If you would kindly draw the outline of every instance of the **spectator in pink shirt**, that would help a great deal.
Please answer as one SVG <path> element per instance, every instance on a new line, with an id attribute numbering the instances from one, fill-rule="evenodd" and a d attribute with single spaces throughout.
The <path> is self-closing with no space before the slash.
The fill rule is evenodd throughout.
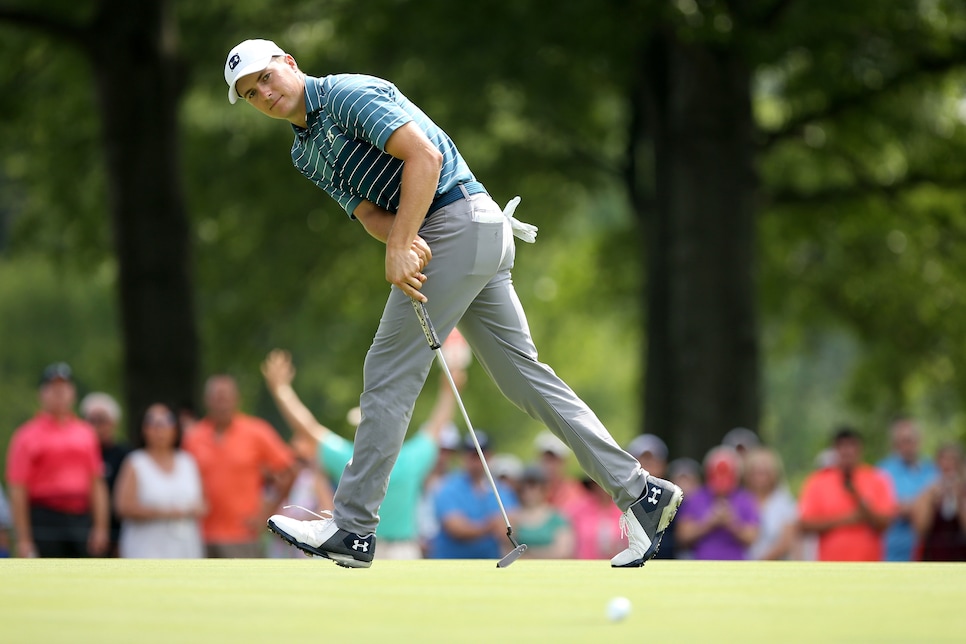
<path id="1" fill-rule="evenodd" d="M 73 415 L 76 392 L 70 367 L 65 362 L 49 365 L 42 373 L 39 394 L 41 409 L 37 415 L 14 432 L 8 451 L 7 470 L 12 518 L 16 536 L 15 553 L 21 557 L 79 557 L 104 555 L 109 544 L 109 500 L 98 439 L 93 427 Z"/>

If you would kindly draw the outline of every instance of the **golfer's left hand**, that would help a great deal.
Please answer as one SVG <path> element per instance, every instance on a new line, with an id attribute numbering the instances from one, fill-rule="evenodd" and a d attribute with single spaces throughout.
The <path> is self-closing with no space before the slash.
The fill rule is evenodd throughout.
<path id="1" fill-rule="evenodd" d="M 426 276 L 422 272 L 423 260 L 418 252 L 411 247 L 402 251 L 387 248 L 386 263 L 386 280 L 398 287 L 406 295 L 421 302 L 429 301 L 420 291 L 422 285 L 426 280 Z M 424 248 L 428 250 L 428 245 Z"/>

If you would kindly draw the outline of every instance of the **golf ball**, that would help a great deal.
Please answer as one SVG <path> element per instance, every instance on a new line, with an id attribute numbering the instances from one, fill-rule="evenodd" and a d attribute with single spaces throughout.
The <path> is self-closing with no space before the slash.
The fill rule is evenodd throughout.
<path id="1" fill-rule="evenodd" d="M 631 611 L 632 606 L 630 600 L 625 597 L 614 597 L 608 602 L 606 611 L 608 619 L 614 622 L 618 622 L 626 618 Z"/>

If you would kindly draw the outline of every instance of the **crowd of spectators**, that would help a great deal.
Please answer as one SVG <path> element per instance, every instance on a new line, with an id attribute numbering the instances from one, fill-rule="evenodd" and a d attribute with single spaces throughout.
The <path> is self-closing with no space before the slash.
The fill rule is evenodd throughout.
<path id="1" fill-rule="evenodd" d="M 294 392 L 295 368 L 287 351 L 272 351 L 261 365 L 266 386 L 292 434 L 288 444 L 268 422 L 241 412 L 237 384 L 228 374 L 213 375 L 205 384 L 203 417 L 158 401 L 143 411 L 133 446 L 118 437 L 122 408 L 103 391 L 86 395 L 74 411 L 77 393 L 71 368 L 63 363 L 50 364 L 40 375 L 38 413 L 15 431 L 8 447 L 6 489 L 0 486 L 0 556 L 37 557 L 119 556 L 132 558 L 301 557 L 301 552 L 267 536 L 264 522 L 273 513 L 313 513 L 329 508 L 343 469 L 352 457 L 352 442 L 321 424 Z M 699 462 L 689 458 L 672 459 L 665 441 L 653 434 L 638 435 L 625 446 L 651 474 L 675 481 L 686 493 L 679 514 L 664 536 L 658 559 L 873 561 L 966 561 L 966 476 L 962 448 L 953 442 L 941 445 L 934 460 L 922 454 L 920 429 L 913 418 L 897 418 L 889 428 L 890 454 L 873 466 L 865 460 L 863 435 L 849 426 L 834 430 L 828 448 L 818 455 L 796 498 L 787 482 L 781 457 L 748 428 L 734 428 Z M 379 515 L 380 558 L 500 558 L 510 546 L 505 523 L 470 435 L 461 436 L 453 420 L 457 402 L 447 380 L 441 376 L 432 412 L 399 452 Z M 593 480 L 573 477 L 568 445 L 549 432 L 538 433 L 525 457 L 501 451 L 486 430 L 476 430 L 477 440 L 489 464 L 517 538 L 529 546 L 528 557 L 556 559 L 609 559 L 627 546 L 619 527 L 620 510 Z M 455 384 L 464 386 L 469 359 L 456 336 L 445 344 Z M 349 423 L 358 425 L 358 410 L 350 411 Z"/>

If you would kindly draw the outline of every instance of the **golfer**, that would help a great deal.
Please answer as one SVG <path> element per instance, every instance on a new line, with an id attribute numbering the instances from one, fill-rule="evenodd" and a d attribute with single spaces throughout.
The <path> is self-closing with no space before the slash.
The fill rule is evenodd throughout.
<path id="1" fill-rule="evenodd" d="M 514 233 L 532 242 L 535 229 L 512 218 L 512 204 L 505 215 L 474 176 L 449 136 L 390 82 L 366 75 L 340 74 L 316 78 L 302 73 L 295 59 L 269 40 L 244 40 L 229 52 L 224 69 L 230 103 L 244 101 L 265 115 L 290 122 L 295 136 L 290 156 L 296 168 L 326 192 L 371 235 L 386 245 L 385 274 L 392 288 L 364 366 L 363 390 L 360 400 L 362 419 L 357 429 L 353 456 L 340 478 L 331 516 L 304 522 L 278 515 L 269 518 L 267 527 L 303 551 L 328 558 L 345 567 L 370 567 L 375 553 L 378 510 L 386 492 L 389 476 L 406 434 L 414 405 L 434 360 L 410 301 L 426 302 L 440 337 L 447 337 L 457 323 L 479 362 L 508 399 L 552 430 L 571 448 L 585 472 L 607 491 L 624 513 L 621 520 L 630 546 L 611 560 L 614 567 L 640 567 L 657 552 L 663 532 L 672 519 L 684 495 L 676 485 L 649 475 L 635 458 L 621 449 L 588 406 L 547 365 L 539 362 L 524 312 L 510 279 L 514 260 Z"/>

